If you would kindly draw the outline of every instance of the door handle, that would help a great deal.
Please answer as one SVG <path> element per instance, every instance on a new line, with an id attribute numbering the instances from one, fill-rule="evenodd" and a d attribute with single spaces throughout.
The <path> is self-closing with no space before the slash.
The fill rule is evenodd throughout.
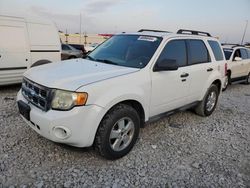
<path id="1" fill-rule="evenodd" d="M 188 77 L 190 75 L 187 73 L 183 73 L 183 75 L 182 73 L 180 77 L 183 78 Z"/>
<path id="2" fill-rule="evenodd" d="M 0 57 L 1 59 L 1 54 Z"/>
<path id="3" fill-rule="evenodd" d="M 208 67 L 207 72 L 209 72 L 213 71 L 213 68 L 209 68 Z"/>

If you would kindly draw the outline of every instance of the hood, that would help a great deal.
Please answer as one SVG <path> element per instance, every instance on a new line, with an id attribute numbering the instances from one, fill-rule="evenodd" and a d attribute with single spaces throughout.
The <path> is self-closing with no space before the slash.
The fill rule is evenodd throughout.
<path id="1" fill-rule="evenodd" d="M 34 67 L 25 72 L 24 75 L 27 78 L 37 83 L 51 88 L 55 88 L 73 91 L 77 90 L 80 87 L 86 85 L 115 77 L 120 76 L 138 71 L 140 69 L 119 66 L 102 63 L 92 61 L 83 59 L 75 59 L 54 63 L 52 63 L 40 66 Z"/>

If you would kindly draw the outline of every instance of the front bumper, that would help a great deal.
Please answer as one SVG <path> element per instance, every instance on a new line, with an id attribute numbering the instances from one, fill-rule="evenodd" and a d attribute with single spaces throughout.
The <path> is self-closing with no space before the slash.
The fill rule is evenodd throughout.
<path id="1" fill-rule="evenodd" d="M 30 114 L 30 122 L 22 116 L 25 122 L 34 130 L 39 134 L 44 137 L 55 142 L 62 143 L 78 147 L 88 147 L 92 145 L 95 137 L 96 131 L 102 118 L 104 114 L 104 108 L 100 107 L 96 105 L 89 105 L 80 107 L 76 107 L 69 111 L 62 111 L 50 110 L 46 112 L 39 109 L 33 105 L 28 103 L 28 102 L 23 96 L 19 90 L 17 97 L 17 101 L 21 100 L 22 101 L 29 105 L 31 109 Z"/>

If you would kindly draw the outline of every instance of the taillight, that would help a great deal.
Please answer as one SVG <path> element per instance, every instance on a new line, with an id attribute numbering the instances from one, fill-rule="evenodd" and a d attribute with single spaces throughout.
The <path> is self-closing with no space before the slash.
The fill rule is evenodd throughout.
<path id="1" fill-rule="evenodd" d="M 225 76 L 227 76 L 227 63 L 225 63 Z"/>

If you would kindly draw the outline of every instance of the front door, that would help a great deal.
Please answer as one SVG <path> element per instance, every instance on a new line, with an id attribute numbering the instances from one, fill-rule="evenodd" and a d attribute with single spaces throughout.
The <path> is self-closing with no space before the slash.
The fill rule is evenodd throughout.
<path id="1" fill-rule="evenodd" d="M 187 61 L 186 40 L 181 40 L 175 39 L 170 41 L 166 44 L 157 61 L 155 65 L 156 67 L 158 63 L 162 61 L 169 63 L 173 62 L 177 63 L 179 67 L 177 70 L 157 71 L 155 72 L 153 71 L 151 76 L 152 80 L 151 104 L 150 116 L 154 116 L 174 109 L 189 103 L 188 98 L 189 80 L 188 78 L 189 74 L 187 71 Z"/>

